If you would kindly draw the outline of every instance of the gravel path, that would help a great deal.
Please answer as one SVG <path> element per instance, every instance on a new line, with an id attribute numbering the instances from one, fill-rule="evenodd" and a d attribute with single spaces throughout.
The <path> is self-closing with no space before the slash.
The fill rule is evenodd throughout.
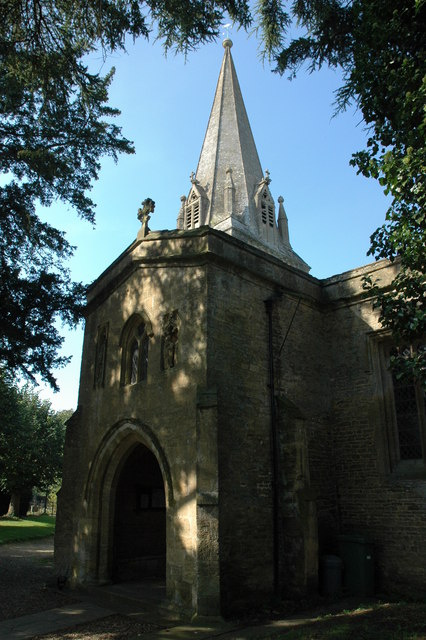
<path id="1" fill-rule="evenodd" d="M 0 620 L 8 619 L 74 603 L 80 601 L 75 595 L 47 586 L 55 583 L 53 568 L 53 536 L 38 540 L 0 545 Z"/>
<path id="2" fill-rule="evenodd" d="M 53 561 L 53 536 L 38 540 L 0 545 L 0 621 L 40 612 L 70 604 L 81 602 L 81 598 L 71 592 L 61 591 L 56 588 Z M 34 639 L 53 640 L 126 640 L 160 628 L 156 625 L 135 620 L 118 613 L 89 623 L 74 626 L 56 633 L 33 637 Z"/>

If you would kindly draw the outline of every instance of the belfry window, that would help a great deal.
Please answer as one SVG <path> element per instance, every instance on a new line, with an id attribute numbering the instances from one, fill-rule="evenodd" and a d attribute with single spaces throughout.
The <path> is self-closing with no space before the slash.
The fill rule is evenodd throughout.
<path id="1" fill-rule="evenodd" d="M 273 229 L 275 220 L 274 219 L 274 207 L 273 202 L 271 198 L 267 189 L 262 192 L 261 201 L 261 217 L 263 225 L 268 225 Z"/>
<path id="2" fill-rule="evenodd" d="M 200 222 L 201 199 L 199 195 L 194 192 L 192 192 L 189 198 L 185 207 L 185 228 L 188 229 L 194 228 L 199 226 Z"/>
<path id="3" fill-rule="evenodd" d="M 121 343 L 123 348 L 122 357 L 122 366 L 121 381 L 123 385 L 133 385 L 147 378 L 148 362 L 149 337 L 146 323 L 138 316 L 134 316 L 127 323 L 123 331 Z"/>

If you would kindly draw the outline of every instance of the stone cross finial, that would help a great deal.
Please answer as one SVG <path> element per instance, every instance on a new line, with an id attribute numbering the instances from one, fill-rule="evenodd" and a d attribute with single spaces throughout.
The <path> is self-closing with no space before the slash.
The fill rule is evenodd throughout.
<path id="1" fill-rule="evenodd" d="M 142 203 L 142 208 L 139 208 L 137 216 L 141 223 L 142 227 L 140 233 L 141 237 L 146 237 L 150 230 L 148 226 L 148 222 L 151 216 L 150 214 L 154 212 L 155 206 L 155 202 L 150 198 L 146 198 Z"/>

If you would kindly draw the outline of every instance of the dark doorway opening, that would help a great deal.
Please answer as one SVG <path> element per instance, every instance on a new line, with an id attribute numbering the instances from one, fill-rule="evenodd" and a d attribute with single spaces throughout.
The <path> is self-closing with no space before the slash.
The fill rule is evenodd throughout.
<path id="1" fill-rule="evenodd" d="M 137 445 L 130 454 L 121 470 L 117 485 L 115 506 L 114 537 L 113 580 L 119 582 L 154 578 L 165 579 L 166 561 L 166 510 L 164 484 L 160 467 L 154 454 L 144 445 Z"/>

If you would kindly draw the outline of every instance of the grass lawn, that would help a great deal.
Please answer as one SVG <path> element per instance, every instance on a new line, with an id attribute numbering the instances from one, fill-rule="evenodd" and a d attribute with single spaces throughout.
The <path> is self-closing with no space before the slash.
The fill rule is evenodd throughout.
<path id="1" fill-rule="evenodd" d="M 39 516 L 29 516 L 25 518 L 14 518 L 0 517 L 0 544 L 4 544 L 10 542 L 24 541 L 34 539 L 46 537 L 54 534 L 55 528 L 55 516 L 41 515 Z"/>
<path id="2" fill-rule="evenodd" d="M 266 636 L 262 636 L 262 640 L 406 640 L 426 640 L 426 604 L 422 602 L 386 602 L 360 608 L 350 611 L 322 616 L 310 623 L 291 629 L 274 632 Z"/>

